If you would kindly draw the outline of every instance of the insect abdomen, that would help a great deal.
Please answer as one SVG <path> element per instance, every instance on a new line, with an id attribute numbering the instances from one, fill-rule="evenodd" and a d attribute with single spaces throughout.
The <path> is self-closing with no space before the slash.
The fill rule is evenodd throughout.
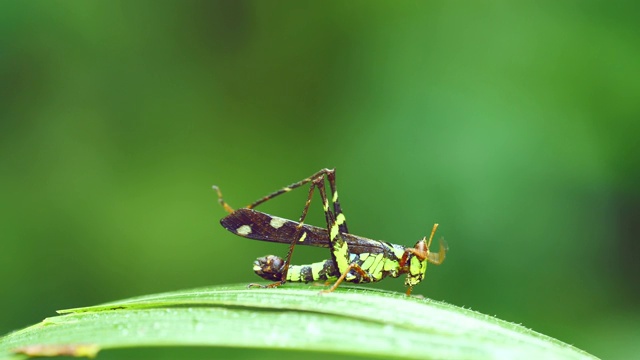
<path id="1" fill-rule="evenodd" d="M 290 265 L 287 275 L 287 281 L 298 282 L 306 282 L 319 281 L 336 280 L 340 275 L 340 273 L 336 267 L 334 260 L 327 260 L 318 262 L 306 265 Z"/>
<path id="2" fill-rule="evenodd" d="M 290 265 L 287 274 L 286 280 L 293 282 L 303 282 L 320 281 L 335 280 L 341 275 L 332 259 L 323 261 L 305 265 Z M 255 259 L 253 268 L 255 273 L 266 280 L 280 280 L 284 269 L 283 268 L 285 262 L 282 258 L 272 255 Z"/>

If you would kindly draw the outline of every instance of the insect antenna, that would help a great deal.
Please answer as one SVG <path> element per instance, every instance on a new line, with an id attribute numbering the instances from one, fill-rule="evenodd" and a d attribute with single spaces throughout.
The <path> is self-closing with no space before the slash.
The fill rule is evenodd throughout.
<path id="1" fill-rule="evenodd" d="M 429 249 L 431 245 L 434 235 L 439 225 L 440 224 L 435 223 L 433 227 L 429 238 L 427 244 L 427 249 Z"/>
<path id="2" fill-rule="evenodd" d="M 430 252 L 429 248 L 430 248 L 433 238 L 435 232 L 438 226 L 437 222 L 433 227 L 431 234 L 427 243 L 427 260 L 431 263 L 438 265 L 442 263 L 446 257 L 446 253 L 448 250 L 448 246 L 442 237 L 440 240 L 440 247 L 438 253 Z"/>

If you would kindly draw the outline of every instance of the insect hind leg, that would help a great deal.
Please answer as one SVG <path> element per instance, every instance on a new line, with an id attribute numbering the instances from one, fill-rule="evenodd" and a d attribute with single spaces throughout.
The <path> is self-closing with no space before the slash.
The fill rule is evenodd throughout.
<path id="1" fill-rule="evenodd" d="M 335 179 L 334 174 L 336 170 L 332 169 L 325 168 L 302 180 L 284 187 L 272 193 L 267 195 L 260 199 L 246 206 L 247 209 L 252 209 L 265 202 L 274 198 L 275 197 L 288 192 L 294 189 L 304 185 L 311 182 L 319 176 L 327 176 L 331 178 Z M 216 190 L 218 197 L 218 201 L 225 211 L 231 213 L 235 210 L 227 203 L 223 199 L 221 191 L 219 187 L 215 185 L 211 186 L 215 192 Z M 335 184 L 331 186 L 333 190 L 335 188 Z"/>
<path id="2" fill-rule="evenodd" d="M 252 208 L 271 199 L 276 196 L 292 190 L 305 184 L 311 182 L 306 202 L 296 227 L 296 230 L 292 239 L 286 256 L 279 272 L 279 281 L 262 287 L 276 287 L 285 283 L 287 278 L 288 273 L 293 251 L 297 242 L 301 241 L 306 235 L 303 229 L 304 224 L 313 196 L 314 191 L 321 183 L 324 187 L 324 180 L 325 172 L 333 170 L 324 169 L 310 177 L 297 182 L 266 196 L 250 205 L 246 208 Z M 254 286 L 257 284 L 250 284 Z"/>
<path id="3" fill-rule="evenodd" d="M 325 168 L 304 179 L 280 189 L 246 206 L 247 209 L 252 209 L 280 195 L 302 186 L 311 182 L 307 199 L 298 223 L 297 228 L 290 244 L 289 249 L 282 268 L 280 280 L 265 287 L 275 287 L 285 283 L 293 251 L 297 242 L 301 240 L 306 234 L 303 229 L 304 223 L 313 195 L 314 190 L 317 188 L 320 193 L 327 223 L 327 229 L 331 235 L 332 258 L 339 270 L 346 278 L 346 269 L 350 267 L 348 246 L 340 234 L 348 232 L 346 220 L 341 208 L 338 198 L 334 169 Z M 329 182 L 331 193 L 331 200 L 333 204 L 333 211 L 329 210 L 329 200 L 326 193 L 325 186 L 325 179 Z M 217 188 L 220 203 L 229 213 L 234 211 L 223 199 L 219 189 Z M 359 273 L 364 271 L 360 269 Z"/>
<path id="4" fill-rule="evenodd" d="M 348 233 L 347 223 L 339 202 L 336 181 L 335 169 L 327 171 L 326 176 L 329 183 L 332 195 L 332 200 L 334 213 L 338 224 L 340 233 Z"/>
<path id="5" fill-rule="evenodd" d="M 326 192 L 324 182 L 324 178 L 319 178 L 312 183 L 317 187 L 320 194 L 328 231 L 332 258 L 335 262 L 336 266 L 341 273 L 347 272 L 347 269 L 352 267 L 349 257 L 349 250 L 347 242 L 343 238 L 340 231 L 341 224 L 343 224 L 345 220 L 343 213 L 335 214 L 329 209 L 329 201 Z"/>
<path id="6" fill-rule="evenodd" d="M 315 182 L 312 182 L 309 190 L 308 197 L 297 225 L 294 237 L 293 237 L 288 250 L 287 256 L 286 256 L 280 279 L 279 284 L 283 284 L 285 283 L 291 261 L 293 251 L 297 242 L 302 241 L 306 234 L 302 229 L 304 224 L 313 195 L 314 190 L 316 186 Z M 271 285 L 274 286 L 278 286 L 277 283 Z"/>
<path id="7" fill-rule="evenodd" d="M 229 213 L 233 213 L 235 211 L 234 210 L 229 204 L 224 201 L 221 191 L 219 187 L 213 184 L 212 189 L 217 192 L 218 200 L 219 203 L 224 209 L 226 211 Z"/>
<path id="8" fill-rule="evenodd" d="M 348 233 L 348 230 L 346 222 L 338 197 L 336 182 L 335 169 L 324 168 L 304 179 L 284 187 L 246 206 L 247 209 L 252 209 L 278 196 L 291 191 L 308 183 L 316 183 L 316 186 L 326 178 L 329 183 L 331 191 L 333 207 L 333 211 L 335 215 L 341 233 Z M 215 188 L 219 195 L 219 201 L 228 212 L 233 212 L 233 209 L 225 203 L 222 199 L 219 189 L 216 186 Z M 312 195 L 310 195 L 305 206 L 308 208 L 308 206 Z M 301 218 L 306 217 L 306 209 Z"/>
<path id="9" fill-rule="evenodd" d="M 292 238 L 286 258 L 282 267 L 280 281 L 267 286 L 272 287 L 278 286 L 286 282 L 293 251 L 297 242 L 303 239 L 306 235 L 303 228 L 304 224 L 313 196 L 314 190 L 317 188 L 320 194 L 328 230 L 330 235 L 330 240 L 332 252 L 332 259 L 338 270 L 343 273 L 342 280 L 346 277 L 348 272 L 353 268 L 349 262 L 349 255 L 348 246 L 340 234 L 346 231 L 346 224 L 344 215 L 341 212 L 340 206 L 337 202 L 337 194 L 335 182 L 335 170 L 323 169 L 310 177 L 289 186 L 271 194 L 251 205 L 256 206 L 274 197 L 290 190 L 284 190 L 301 186 L 309 182 L 311 182 L 306 202 L 296 228 L 295 234 Z M 333 213 L 329 208 L 329 200 L 326 193 L 325 182 L 326 177 L 329 181 L 332 191 Z M 363 277 L 369 278 L 367 274 L 356 264 L 358 273 Z"/>

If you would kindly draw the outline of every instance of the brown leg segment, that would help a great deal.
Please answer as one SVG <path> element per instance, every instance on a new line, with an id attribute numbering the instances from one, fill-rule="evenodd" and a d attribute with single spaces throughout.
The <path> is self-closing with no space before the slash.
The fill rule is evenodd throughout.
<path id="1" fill-rule="evenodd" d="M 324 181 L 326 176 L 329 181 L 332 191 L 335 191 L 335 170 L 331 169 L 322 169 L 313 175 L 298 182 L 289 185 L 266 196 L 245 207 L 249 209 L 252 209 L 267 201 L 287 192 L 311 182 L 308 197 L 298 222 L 297 229 L 289 247 L 282 273 L 280 281 L 261 287 L 276 287 L 285 283 L 294 248 L 301 235 L 301 230 L 308 212 L 315 188 L 319 190 L 323 199 L 323 207 L 326 213 L 331 213 L 325 206 L 327 200 L 324 190 Z M 334 204 L 334 209 L 341 209 L 337 200 Z M 251 287 L 259 284 L 250 284 Z M 224 209 L 231 208 L 227 205 Z M 346 229 L 346 222 L 343 227 Z"/>
<path id="2" fill-rule="evenodd" d="M 299 220 L 296 230 L 295 234 L 289 247 L 287 255 L 285 261 L 284 268 L 282 273 L 280 282 L 274 284 L 280 284 L 272 286 L 272 287 L 281 285 L 285 283 L 288 272 L 289 264 L 290 266 L 293 251 L 295 246 L 299 239 L 300 235 L 300 230 L 302 229 L 312 198 L 315 186 L 313 182 L 310 187 L 308 197 Z"/>
<path id="3" fill-rule="evenodd" d="M 360 274 L 361 276 L 369 281 L 371 280 L 367 273 L 357 264 L 355 263 L 351 263 L 347 269 L 341 275 L 336 281 L 330 289 L 321 291 L 320 293 L 330 293 L 336 290 L 342 281 L 343 282 L 347 275 L 351 270 L 354 270 Z"/>
<path id="4" fill-rule="evenodd" d="M 218 186 L 214 185 L 212 186 L 213 190 L 217 192 L 218 200 L 219 203 L 224 209 L 226 211 L 229 213 L 233 213 L 234 211 L 234 209 L 229 206 L 223 199 L 223 197 L 221 191 Z"/>
<path id="5" fill-rule="evenodd" d="M 335 176 L 335 170 L 324 168 L 309 177 L 278 190 L 246 206 L 247 209 L 252 209 L 280 195 L 311 182 L 308 197 L 298 223 L 297 229 L 289 247 L 282 273 L 281 281 L 265 286 L 257 284 L 249 284 L 249 286 L 276 287 L 285 283 L 291 261 L 293 250 L 300 237 L 300 231 L 304 225 L 304 221 L 307 215 L 315 187 L 319 190 L 321 196 L 327 224 L 327 230 L 330 232 L 339 214 L 342 214 L 341 220 L 338 226 L 339 232 L 336 239 L 331 241 L 333 251 L 336 242 L 340 246 L 345 242 L 339 234 L 348 232 L 347 225 L 338 198 Z M 341 279 L 332 288 L 331 292 L 336 288 L 339 283 L 343 281 L 349 271 L 353 268 L 363 276 L 369 277 L 356 263 L 355 267 L 351 264 L 348 270 L 342 274 Z M 217 191 L 218 197 L 218 201 L 225 210 L 231 214 L 234 210 L 223 199 L 220 189 L 216 186 L 212 187 Z M 328 209 L 328 200 L 324 185 L 325 178 L 328 180 L 331 191 L 333 207 L 333 212 Z M 336 261 L 334 252 L 332 251 L 333 260 Z M 336 266 L 340 263 L 336 262 Z"/>
<path id="6" fill-rule="evenodd" d="M 308 183 L 312 181 L 319 176 L 323 176 L 334 171 L 333 169 L 323 169 L 309 177 L 295 183 L 291 184 L 268 195 L 246 206 L 246 208 L 252 209 L 265 202 L 275 197 L 299 187 Z"/>

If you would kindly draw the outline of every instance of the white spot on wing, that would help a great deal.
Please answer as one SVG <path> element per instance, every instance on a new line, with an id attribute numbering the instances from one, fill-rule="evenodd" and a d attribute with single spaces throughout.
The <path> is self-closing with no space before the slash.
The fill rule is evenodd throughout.
<path id="1" fill-rule="evenodd" d="M 281 218 L 275 218 L 275 217 L 271 219 L 270 224 L 273 228 L 278 229 L 283 226 L 286 220 Z"/>
<path id="2" fill-rule="evenodd" d="M 236 229 L 237 234 L 242 235 L 240 236 L 245 236 L 251 233 L 252 231 L 251 227 L 248 225 L 243 225 Z"/>

